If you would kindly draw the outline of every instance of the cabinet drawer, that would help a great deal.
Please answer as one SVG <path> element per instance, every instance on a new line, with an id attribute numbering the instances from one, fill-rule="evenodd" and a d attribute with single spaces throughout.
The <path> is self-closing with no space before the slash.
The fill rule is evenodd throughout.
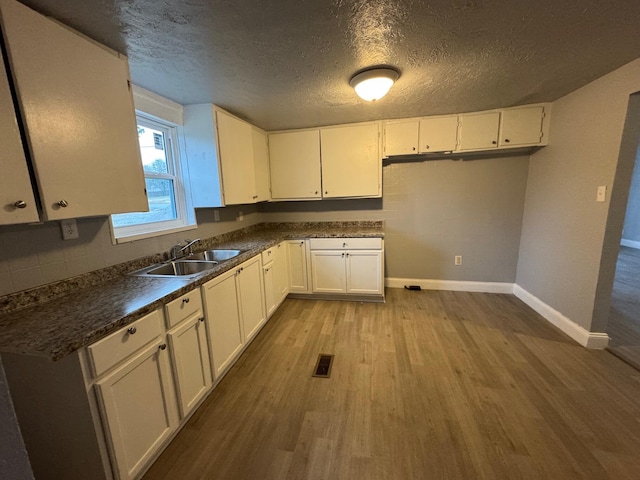
<path id="1" fill-rule="evenodd" d="M 374 250 L 382 248 L 382 238 L 312 238 L 310 241 L 310 250 L 324 250 L 341 249 L 339 250 L 370 249 Z"/>
<path id="2" fill-rule="evenodd" d="M 194 290 L 165 305 L 165 309 L 167 328 L 169 329 L 178 324 L 187 318 L 199 311 L 202 316 L 202 302 L 199 288 Z"/>
<path id="3" fill-rule="evenodd" d="M 262 252 L 262 262 L 264 266 L 274 260 L 275 256 L 275 250 L 277 249 L 277 245 Z"/>
<path id="4" fill-rule="evenodd" d="M 162 314 L 161 310 L 157 310 L 152 313 L 132 323 L 126 327 L 95 343 L 87 348 L 88 355 L 95 377 L 99 376 L 160 335 L 162 331 Z"/>

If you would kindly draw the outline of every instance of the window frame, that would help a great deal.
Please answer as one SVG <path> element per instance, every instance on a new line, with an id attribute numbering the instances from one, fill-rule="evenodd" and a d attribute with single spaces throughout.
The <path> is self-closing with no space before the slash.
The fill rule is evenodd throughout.
<path id="1" fill-rule="evenodd" d="M 123 243 L 197 228 L 195 220 L 195 213 L 192 207 L 188 193 L 186 177 L 183 166 L 185 158 L 180 139 L 182 126 L 136 109 L 136 128 L 139 126 L 151 128 L 163 132 L 165 136 L 165 152 L 168 173 L 159 173 L 144 171 L 145 184 L 147 179 L 168 179 L 173 181 L 173 189 L 176 218 L 157 222 L 148 222 L 119 227 L 114 225 L 113 216 L 109 217 L 109 221 L 113 244 Z M 144 168 L 141 162 L 141 168 Z"/>

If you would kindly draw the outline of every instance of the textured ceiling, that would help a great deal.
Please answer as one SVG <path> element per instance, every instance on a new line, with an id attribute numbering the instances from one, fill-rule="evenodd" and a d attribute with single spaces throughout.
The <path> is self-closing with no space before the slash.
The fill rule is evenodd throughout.
<path id="1" fill-rule="evenodd" d="M 183 104 L 212 102 L 268 130 L 381 119 L 463 112 L 545 101 L 551 101 L 640 56 L 640 1 L 636 0 L 485 0 L 270 0 L 264 1 L 218 0 L 20 0 L 26 4 L 129 56 L 132 79 L 136 84 Z M 386 97 L 373 104 L 360 100 L 349 86 L 349 78 L 361 68 L 382 64 L 393 65 L 402 75 Z"/>

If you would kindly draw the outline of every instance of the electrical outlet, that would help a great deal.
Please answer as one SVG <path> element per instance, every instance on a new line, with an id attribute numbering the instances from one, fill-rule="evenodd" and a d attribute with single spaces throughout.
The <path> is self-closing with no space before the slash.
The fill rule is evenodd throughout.
<path id="1" fill-rule="evenodd" d="M 60 221 L 62 237 L 65 240 L 77 239 L 79 236 L 76 219 L 66 219 Z"/>
<path id="2" fill-rule="evenodd" d="M 239 222 L 243 221 L 244 217 L 243 218 L 243 213 L 244 212 L 240 211 L 238 213 L 237 221 Z"/>
<path id="3" fill-rule="evenodd" d="M 215 211 L 214 209 L 214 220 L 215 222 L 219 222 L 220 220 L 220 211 L 216 209 Z"/>
<path id="4" fill-rule="evenodd" d="M 454 265 L 458 266 L 462 265 L 462 257 L 461 255 L 457 255 L 455 256 L 454 257 Z"/>

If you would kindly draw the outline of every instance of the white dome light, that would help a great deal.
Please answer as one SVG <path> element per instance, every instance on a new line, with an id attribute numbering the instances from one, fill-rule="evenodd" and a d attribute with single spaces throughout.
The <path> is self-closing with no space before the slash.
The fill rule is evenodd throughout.
<path id="1" fill-rule="evenodd" d="M 391 87 L 399 76 L 398 72 L 389 68 L 377 68 L 366 70 L 356 75 L 351 79 L 350 84 L 361 98 L 367 101 L 373 101 L 378 100 L 386 95 Z"/>

